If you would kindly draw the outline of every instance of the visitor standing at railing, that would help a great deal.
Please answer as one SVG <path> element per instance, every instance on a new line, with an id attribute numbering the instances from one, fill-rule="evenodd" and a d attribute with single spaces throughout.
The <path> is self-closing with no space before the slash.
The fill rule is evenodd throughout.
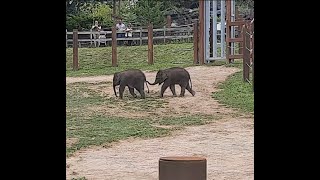
<path id="1" fill-rule="evenodd" d="M 133 28 L 132 30 L 132 25 L 133 24 L 129 23 L 125 31 L 126 31 L 125 37 L 128 38 L 132 38 L 132 32 Z M 127 41 L 129 46 L 133 45 L 132 44 L 132 40 L 129 40 Z"/>
<path id="2" fill-rule="evenodd" d="M 124 23 L 123 24 L 122 19 L 119 19 L 117 25 L 116 23 L 116 28 L 119 33 L 117 33 L 117 38 L 123 38 L 125 37 L 125 33 L 126 27 Z M 122 41 L 121 40 L 119 43 L 120 45 L 124 43 Z"/>

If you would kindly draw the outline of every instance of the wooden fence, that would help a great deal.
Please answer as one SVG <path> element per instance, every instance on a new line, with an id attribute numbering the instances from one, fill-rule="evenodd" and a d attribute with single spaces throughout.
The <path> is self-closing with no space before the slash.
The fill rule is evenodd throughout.
<path id="1" fill-rule="evenodd" d="M 193 42 L 193 24 L 188 24 L 190 25 L 185 25 L 177 27 L 166 28 L 166 27 L 159 29 L 153 29 L 153 40 L 154 44 L 158 44 L 172 42 L 180 41 L 189 42 Z M 102 31 L 98 32 L 92 31 L 78 31 L 78 39 L 79 47 L 99 47 L 102 43 L 106 46 L 111 46 L 112 38 L 112 31 Z M 146 45 L 148 42 L 148 29 L 140 27 L 141 28 L 135 28 L 132 32 L 132 37 L 116 38 L 117 42 L 124 41 L 122 42 L 127 42 L 132 39 L 133 45 Z M 66 32 L 66 47 L 72 46 L 73 40 L 73 32 Z M 117 31 L 117 33 L 125 33 Z"/>
<path id="2" fill-rule="evenodd" d="M 252 72 L 251 75 L 252 79 L 251 80 L 253 88 L 254 90 L 254 20 L 252 20 L 252 21 L 243 25 L 242 37 L 243 37 L 243 80 L 246 82 L 250 83 L 250 71 Z"/>

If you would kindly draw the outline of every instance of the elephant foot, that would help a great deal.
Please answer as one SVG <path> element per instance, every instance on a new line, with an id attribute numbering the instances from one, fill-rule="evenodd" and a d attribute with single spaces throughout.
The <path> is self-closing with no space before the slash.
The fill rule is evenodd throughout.
<path id="1" fill-rule="evenodd" d="M 195 96 L 195 91 L 192 91 L 192 96 Z"/>
<path id="2" fill-rule="evenodd" d="M 174 93 L 173 97 L 177 97 L 176 93 L 175 95 Z"/>

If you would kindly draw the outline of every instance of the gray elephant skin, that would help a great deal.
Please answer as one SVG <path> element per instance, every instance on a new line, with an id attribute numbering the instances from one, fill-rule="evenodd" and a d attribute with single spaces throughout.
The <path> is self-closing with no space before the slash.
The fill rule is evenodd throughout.
<path id="1" fill-rule="evenodd" d="M 186 89 L 194 96 L 196 91 L 192 90 L 192 84 L 189 72 L 183 68 L 179 67 L 173 67 L 167 69 L 159 70 L 156 75 L 156 78 L 154 83 L 150 83 L 147 81 L 150 85 L 154 85 L 159 84 L 160 86 L 163 82 L 160 93 L 160 97 L 163 97 L 163 95 L 165 91 L 169 86 L 173 94 L 173 96 L 177 96 L 175 90 L 175 86 L 176 84 L 180 85 L 181 89 L 180 97 L 183 97 L 185 94 L 185 89 Z M 189 82 L 190 80 L 190 84 L 189 86 Z"/>
<path id="2" fill-rule="evenodd" d="M 138 69 L 130 69 L 123 71 L 114 73 L 113 82 L 113 88 L 115 96 L 118 97 L 116 91 L 115 87 L 119 85 L 120 85 L 119 90 L 119 95 L 120 99 L 123 99 L 123 93 L 125 89 L 126 85 L 129 89 L 129 91 L 132 96 L 136 98 L 138 96 L 134 93 L 134 89 L 136 89 L 140 94 L 142 99 L 143 99 L 145 98 L 144 85 L 145 82 L 148 89 L 148 93 L 149 93 L 149 89 L 147 83 L 145 74 L 140 70 Z"/>

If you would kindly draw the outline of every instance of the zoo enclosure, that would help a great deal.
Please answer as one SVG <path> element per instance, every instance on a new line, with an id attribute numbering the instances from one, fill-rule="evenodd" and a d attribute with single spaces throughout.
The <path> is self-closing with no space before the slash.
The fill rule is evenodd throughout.
<path id="1" fill-rule="evenodd" d="M 153 40 L 154 44 L 159 44 L 173 42 L 193 42 L 193 33 L 194 31 L 193 24 L 187 24 L 189 25 L 184 25 L 176 27 L 169 27 L 159 28 L 153 29 Z M 112 46 L 112 30 L 108 31 L 102 31 L 98 32 L 92 31 L 78 31 L 78 43 L 79 47 L 99 47 L 102 43 L 106 46 Z M 148 40 L 148 31 L 147 27 L 143 28 L 144 27 L 133 28 L 135 29 L 132 32 L 132 37 L 116 38 L 117 41 L 125 41 L 132 40 L 135 45 L 146 45 Z M 73 32 L 66 32 L 66 47 L 73 46 Z M 125 33 L 117 31 L 116 33 Z"/>

